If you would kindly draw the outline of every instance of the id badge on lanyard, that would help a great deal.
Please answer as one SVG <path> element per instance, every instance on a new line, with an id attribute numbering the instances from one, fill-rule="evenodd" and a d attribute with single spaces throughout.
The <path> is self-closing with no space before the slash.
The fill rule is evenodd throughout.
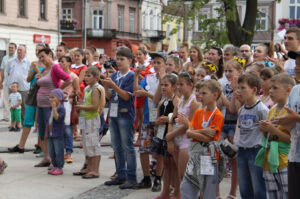
<path id="1" fill-rule="evenodd" d="M 158 128 L 157 136 L 155 137 L 157 137 L 162 140 L 163 140 L 166 127 L 166 125 L 159 125 Z"/>
<path id="2" fill-rule="evenodd" d="M 112 103 L 111 102 L 110 111 L 110 117 L 117 117 L 118 115 L 118 97 L 116 94 L 115 96 Z"/>
<path id="3" fill-rule="evenodd" d="M 214 175 L 214 171 L 215 169 L 212 163 L 211 156 L 206 155 L 202 155 L 201 157 L 200 155 L 200 175 Z"/>
<path id="4" fill-rule="evenodd" d="M 85 128 L 85 117 L 83 116 L 79 116 L 78 121 L 78 126 L 80 130 L 84 130 Z"/>
<path id="5" fill-rule="evenodd" d="M 156 108 L 154 103 L 153 102 L 149 97 L 148 99 L 149 115 L 149 122 L 155 122 L 157 117 L 157 108 Z"/>

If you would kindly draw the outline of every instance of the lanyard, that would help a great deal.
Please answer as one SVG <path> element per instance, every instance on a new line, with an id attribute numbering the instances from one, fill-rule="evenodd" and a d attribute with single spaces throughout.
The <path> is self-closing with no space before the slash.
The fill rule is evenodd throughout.
<path id="1" fill-rule="evenodd" d="M 203 121 L 201 122 L 205 123 L 204 122 L 208 122 L 209 125 L 210 122 L 212 117 L 217 109 L 217 107 L 216 107 L 213 112 L 210 116 L 208 120 L 206 121 L 205 120 L 205 116 L 206 108 L 203 115 Z"/>

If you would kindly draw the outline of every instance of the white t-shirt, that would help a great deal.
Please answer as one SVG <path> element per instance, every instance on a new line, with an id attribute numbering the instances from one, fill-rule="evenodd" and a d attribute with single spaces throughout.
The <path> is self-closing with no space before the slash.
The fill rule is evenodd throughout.
<path id="1" fill-rule="evenodd" d="M 295 75 L 294 70 L 294 69 L 296 65 L 296 63 L 294 59 L 289 58 L 285 63 L 284 66 L 285 71 L 291 75 L 292 76 L 294 76 Z"/>

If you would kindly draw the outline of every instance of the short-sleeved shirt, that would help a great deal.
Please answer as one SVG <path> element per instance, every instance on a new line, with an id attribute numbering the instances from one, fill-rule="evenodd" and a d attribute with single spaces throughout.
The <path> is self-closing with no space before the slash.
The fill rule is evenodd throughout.
<path id="1" fill-rule="evenodd" d="M 288 112 L 284 109 L 279 109 L 275 108 L 278 106 L 274 105 L 270 110 L 268 114 L 268 120 L 271 121 L 275 118 L 278 117 L 285 115 Z M 288 165 L 288 155 L 282 154 L 284 153 L 279 153 L 279 165 L 278 169 L 280 170 L 287 167 Z M 289 135 L 290 133 L 289 131 L 282 126 L 280 125 L 278 125 L 277 128 L 281 131 Z M 282 142 L 282 141 L 278 136 L 274 135 L 270 135 L 269 139 L 280 142 Z M 264 170 L 270 170 L 268 162 L 268 160 L 266 157 L 264 165 Z M 267 156 L 268 158 L 268 155 Z"/>
<path id="2" fill-rule="evenodd" d="M 27 91 L 30 89 L 30 85 L 27 81 L 27 79 L 28 73 L 30 69 L 31 63 L 26 57 L 21 60 L 21 62 L 20 63 L 17 57 L 16 58 L 10 59 L 7 64 L 6 70 L 8 75 L 8 86 L 10 86 L 13 82 L 17 82 L 19 85 L 19 91 Z"/>
<path id="3" fill-rule="evenodd" d="M 295 127 L 295 128 L 292 129 L 291 134 L 291 148 L 289 154 L 289 162 L 296 162 L 300 163 L 300 135 L 299 137 L 300 131 L 300 123 L 297 123 Z M 289 96 L 288 103 L 289 108 L 290 108 L 297 113 L 300 114 L 300 85 L 295 85 L 297 86 L 294 86 Z"/>
<path id="4" fill-rule="evenodd" d="M 202 108 L 197 110 L 196 110 L 190 123 L 190 126 L 194 128 L 195 130 L 199 130 L 203 129 L 202 125 L 203 121 L 203 114 L 204 116 L 204 120 L 207 122 L 209 119 L 212 114 L 208 127 L 213 126 L 214 126 L 213 129 L 217 132 L 213 139 L 214 141 L 218 140 L 224 125 L 224 118 L 220 110 L 218 109 L 214 112 L 214 110 L 210 111 L 207 111 L 206 108 Z M 192 140 L 195 142 L 200 142 L 197 140 Z M 213 111 L 214 113 L 212 116 Z"/>
<path id="5" fill-rule="evenodd" d="M 118 72 L 113 73 L 111 77 L 112 81 L 120 88 L 123 90 L 124 90 L 130 94 L 130 99 L 127 101 L 124 100 L 120 97 L 116 95 L 118 94 L 114 91 L 112 93 L 111 99 L 111 103 L 117 102 L 118 104 L 118 110 L 123 109 L 127 109 L 128 117 L 129 115 L 130 119 L 134 120 L 135 117 L 134 102 L 135 97 L 133 95 L 133 90 L 134 76 L 134 72 L 130 71 L 127 74 L 123 75 L 122 75 L 120 71 L 116 71 Z M 117 100 L 118 101 L 115 101 L 115 96 L 117 96 Z"/>
<path id="6" fill-rule="evenodd" d="M 154 75 L 147 75 L 144 80 L 141 81 L 139 86 L 146 90 L 148 92 L 154 96 L 157 89 L 159 84 L 159 80 L 156 76 L 156 74 L 152 74 Z M 151 108 L 155 108 L 158 106 L 156 105 L 155 105 L 152 99 L 147 97 L 145 97 L 144 115 L 144 123 L 149 123 L 149 105 L 150 107 Z"/>
<path id="7" fill-rule="evenodd" d="M 262 140 L 262 133 L 258 130 L 260 120 L 266 120 L 267 118 L 268 112 L 269 110 L 259 99 L 254 106 L 250 107 L 246 107 L 246 105 L 242 106 L 239 110 L 238 115 L 238 126 L 240 129 L 240 135 L 236 143 L 237 146 L 240 147 L 251 148 L 261 144 Z"/>
<path id="8" fill-rule="evenodd" d="M 18 92 L 14 93 L 11 93 L 9 96 L 9 101 L 12 107 L 13 106 L 14 106 L 19 103 L 20 100 L 22 100 L 22 97 L 20 93 Z M 20 105 L 15 108 L 17 109 L 21 109 L 21 106 Z"/>
<path id="9" fill-rule="evenodd" d="M 284 66 L 285 71 L 287 72 L 292 76 L 294 76 L 295 75 L 294 70 L 294 69 L 296 65 L 296 63 L 294 59 L 289 58 L 285 63 Z"/>
<path id="10" fill-rule="evenodd" d="M 61 104 L 58 108 L 57 106 L 57 111 L 59 116 L 57 120 L 56 121 L 53 116 L 53 119 L 50 119 L 52 110 L 52 109 L 53 108 L 49 109 L 48 116 L 47 118 L 49 118 L 47 122 L 47 133 L 48 137 L 56 137 L 63 136 L 65 131 L 65 122 L 64 124 L 65 114 L 66 112 L 63 104 Z M 52 124 L 51 122 L 52 120 Z M 51 124 L 51 128 L 50 126 Z"/>
<path id="11" fill-rule="evenodd" d="M 4 74 L 3 85 L 6 85 L 7 87 L 7 76 L 8 76 L 6 68 L 7 64 L 10 59 L 16 58 L 16 54 L 15 54 L 11 56 L 8 55 L 4 56 L 2 60 L 1 67 L 0 69 L 3 70 L 4 70 Z"/>

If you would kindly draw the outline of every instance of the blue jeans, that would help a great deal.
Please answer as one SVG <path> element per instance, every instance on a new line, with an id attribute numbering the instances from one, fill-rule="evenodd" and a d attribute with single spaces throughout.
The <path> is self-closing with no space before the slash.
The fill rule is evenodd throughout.
<path id="1" fill-rule="evenodd" d="M 53 164 L 53 167 L 62 169 L 64 165 L 64 136 L 61 136 L 57 137 L 48 137 L 48 142 L 49 152 L 52 164 Z"/>
<path id="2" fill-rule="evenodd" d="M 238 178 L 240 193 L 242 198 L 245 199 L 266 199 L 266 189 L 264 180 L 263 175 L 263 168 L 261 167 L 255 166 L 255 159 L 257 154 L 260 149 L 260 147 L 255 147 L 257 148 L 249 148 L 247 149 L 239 148 L 238 153 L 237 159 L 238 173 Z"/>
<path id="3" fill-rule="evenodd" d="M 73 153 L 73 136 L 72 127 L 71 125 L 67 125 L 65 126 L 64 141 L 64 148 L 66 149 L 66 153 L 70 155 L 71 154 Z"/>
<path id="4" fill-rule="evenodd" d="M 51 111 L 51 107 L 38 107 L 38 117 L 37 119 L 38 123 L 38 127 L 39 135 L 41 140 L 44 140 L 44 138 L 46 134 L 46 128 L 47 122 L 49 118 L 49 112 Z"/>
<path id="5" fill-rule="evenodd" d="M 119 113 L 119 116 L 116 118 L 109 117 L 109 123 L 112 145 L 115 153 L 116 167 L 118 178 L 132 181 L 136 181 L 136 167 L 137 167 L 135 150 L 133 142 L 134 122 L 126 113 Z"/>

